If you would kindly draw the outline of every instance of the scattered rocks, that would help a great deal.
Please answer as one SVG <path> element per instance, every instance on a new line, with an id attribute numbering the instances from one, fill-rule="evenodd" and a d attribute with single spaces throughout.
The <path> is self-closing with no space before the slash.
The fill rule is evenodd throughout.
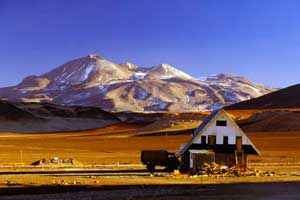
<path id="1" fill-rule="evenodd" d="M 204 164 L 203 168 L 201 169 L 191 173 L 192 176 L 190 177 L 205 176 L 213 176 L 215 175 L 220 176 L 218 175 L 227 176 L 233 176 L 237 177 L 244 176 L 264 176 L 262 177 L 269 176 L 274 176 L 277 174 L 273 171 L 265 171 L 253 170 L 245 169 L 237 167 L 228 168 L 230 167 L 223 165 L 219 165 L 215 163 L 211 163 L 213 164 Z"/>
<path id="2" fill-rule="evenodd" d="M 5 183 L 5 185 L 10 186 L 14 186 L 21 185 L 17 183 L 9 180 L 8 179 Z"/>
<path id="3" fill-rule="evenodd" d="M 37 166 L 47 166 L 51 167 L 60 166 L 78 166 L 82 165 L 81 163 L 76 160 L 72 158 L 64 158 L 55 157 L 48 159 L 44 158 L 34 162 L 30 165 Z"/>

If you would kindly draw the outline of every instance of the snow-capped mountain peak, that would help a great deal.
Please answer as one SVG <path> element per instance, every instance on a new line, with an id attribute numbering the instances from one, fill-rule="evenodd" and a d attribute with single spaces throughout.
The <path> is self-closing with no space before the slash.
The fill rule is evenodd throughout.
<path id="1" fill-rule="evenodd" d="M 191 79 L 195 79 L 195 78 L 180 70 L 172 66 L 173 65 L 163 63 L 153 67 L 149 70 L 146 77 L 148 78 L 155 79 L 165 79 L 174 78 Z"/>
<path id="2" fill-rule="evenodd" d="M 90 54 L 86 57 L 89 57 L 91 59 L 105 59 L 102 57 L 98 54 Z"/>
<path id="3" fill-rule="evenodd" d="M 125 67 L 129 69 L 130 70 L 137 70 L 139 67 L 136 65 L 130 62 L 126 62 L 121 64 L 120 65 Z"/>
<path id="4" fill-rule="evenodd" d="M 162 64 L 149 68 L 139 67 L 132 63 L 117 64 L 98 55 L 94 54 L 90 55 L 70 61 L 58 67 L 51 71 L 39 76 L 31 76 L 26 78 L 19 84 L 12 87 L 0 88 L 0 98 L 7 99 L 13 101 L 40 102 L 51 102 L 57 104 L 67 105 L 96 106 L 108 111 L 122 111 L 145 112 L 163 111 L 176 112 L 188 112 L 210 110 L 251 98 L 257 97 L 272 91 L 272 90 L 261 85 L 256 84 L 242 77 L 225 74 L 220 74 L 208 77 L 201 80 L 197 80 L 193 77 L 169 64 Z"/>

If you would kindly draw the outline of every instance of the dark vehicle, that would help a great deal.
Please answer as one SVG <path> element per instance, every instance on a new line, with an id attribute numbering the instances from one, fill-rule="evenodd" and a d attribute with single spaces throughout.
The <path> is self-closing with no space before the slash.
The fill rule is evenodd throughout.
<path id="1" fill-rule="evenodd" d="M 171 153 L 165 150 L 145 150 L 141 152 L 141 161 L 147 168 L 151 173 L 155 172 L 155 168 L 156 166 L 160 166 L 165 167 L 166 170 L 169 171 L 173 171 L 178 168 L 179 164 L 179 160 L 178 159 L 175 155 L 174 153 Z"/>

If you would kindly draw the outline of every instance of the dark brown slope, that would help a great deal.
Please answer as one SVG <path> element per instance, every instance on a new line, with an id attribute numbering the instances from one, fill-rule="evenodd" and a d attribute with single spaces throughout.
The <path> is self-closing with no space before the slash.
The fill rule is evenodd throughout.
<path id="1" fill-rule="evenodd" d="M 269 111 L 265 111 L 254 113 L 250 118 L 242 120 L 239 120 L 238 123 L 243 130 L 247 132 L 281 132 L 296 131 L 300 131 L 300 123 L 299 125 L 300 117 L 300 112 L 298 111 L 270 110 Z"/>
<path id="2" fill-rule="evenodd" d="M 76 106 L 70 107 L 60 106 L 52 104 L 46 103 L 12 103 L 5 101 L 0 101 L 0 132 L 18 132 L 23 133 L 28 132 L 35 133 L 50 132 L 73 131 L 77 131 L 94 129 L 99 128 L 116 123 L 120 122 L 119 118 L 112 114 L 108 112 L 104 111 L 99 108 L 87 107 L 82 107 Z"/>
<path id="3" fill-rule="evenodd" d="M 238 118 L 243 120 L 239 120 L 239 124 L 245 131 L 250 132 L 275 132 L 296 131 L 300 131 L 300 111 L 299 113 L 300 105 L 300 83 L 265 95 L 258 98 L 253 99 L 234 104 L 225 108 L 227 110 L 234 114 Z"/>
<path id="4" fill-rule="evenodd" d="M 6 101 L 0 100 L 0 119 L 3 120 L 10 120 L 8 121 L 14 120 L 12 121 L 21 120 L 32 120 L 37 118 L 32 114 L 29 112 L 23 110 L 14 105 L 13 104 Z"/>
<path id="5" fill-rule="evenodd" d="M 240 109 L 238 110 L 255 109 L 275 109 L 296 108 L 300 108 L 300 84 L 298 84 L 267 94 L 263 96 L 245 101 L 231 105 L 225 108 L 229 110 L 233 110 Z"/>

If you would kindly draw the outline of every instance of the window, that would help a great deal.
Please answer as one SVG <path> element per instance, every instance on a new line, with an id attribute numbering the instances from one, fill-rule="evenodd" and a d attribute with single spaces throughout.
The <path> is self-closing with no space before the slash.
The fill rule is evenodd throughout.
<path id="1" fill-rule="evenodd" d="M 206 144 L 206 136 L 201 136 L 201 144 Z"/>
<path id="2" fill-rule="evenodd" d="M 224 136 L 223 139 L 223 143 L 224 145 L 228 145 L 228 136 Z"/>
<path id="3" fill-rule="evenodd" d="M 209 145 L 213 145 L 216 144 L 216 136 L 214 135 L 209 135 L 208 138 L 208 143 Z"/>
<path id="4" fill-rule="evenodd" d="M 217 120 L 216 122 L 216 126 L 223 126 L 223 127 L 227 126 L 227 121 L 225 120 Z"/>

